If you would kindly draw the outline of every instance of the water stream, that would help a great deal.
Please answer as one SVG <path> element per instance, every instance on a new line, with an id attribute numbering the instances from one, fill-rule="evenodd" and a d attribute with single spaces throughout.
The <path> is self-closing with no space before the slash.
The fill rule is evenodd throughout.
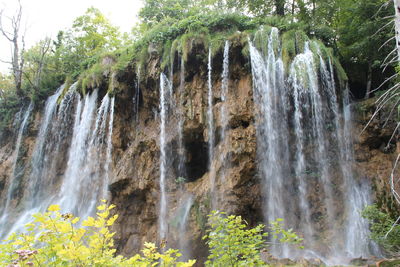
<path id="1" fill-rule="evenodd" d="M 229 123 L 228 112 L 228 105 L 227 101 L 228 97 L 229 81 L 229 51 L 230 43 L 229 41 L 225 41 L 223 57 L 223 67 L 221 77 L 221 95 L 220 95 L 222 103 L 221 104 L 220 115 L 220 119 L 219 117 L 221 127 L 220 136 L 219 155 L 222 170 L 219 173 L 219 179 L 224 182 L 226 177 L 226 170 L 229 166 L 227 165 L 229 160 L 226 154 L 222 152 L 224 147 L 226 150 L 229 145 L 229 139 L 227 135 L 228 121 Z"/>
<path id="2" fill-rule="evenodd" d="M 159 181 L 160 193 L 160 199 L 159 222 L 159 240 L 164 241 L 167 236 L 167 206 L 166 183 L 167 162 L 166 153 L 166 124 L 168 108 L 168 91 L 169 83 L 167 77 L 163 74 L 161 74 L 160 79 L 160 117 L 161 121 L 160 126 L 160 177 Z"/>
<path id="3" fill-rule="evenodd" d="M 212 74 L 212 50 L 209 46 L 208 61 L 208 77 L 207 84 L 208 88 L 207 99 L 208 106 L 207 107 L 207 122 L 208 130 L 207 128 L 208 136 L 208 156 L 209 162 L 208 166 L 209 170 L 209 176 L 211 192 L 211 203 L 212 209 L 216 209 L 215 186 L 215 175 L 216 177 L 215 168 L 213 163 L 214 157 L 214 145 L 215 141 L 214 132 L 214 126 L 213 103 L 213 97 Z"/>
<path id="4" fill-rule="evenodd" d="M 250 49 L 256 118 L 259 170 L 263 178 L 265 202 L 264 216 L 267 221 L 283 218 L 286 226 L 303 234 L 307 250 L 297 251 L 288 246 L 272 245 L 271 252 L 277 257 L 318 257 L 330 264 L 342 263 L 351 258 L 371 256 L 368 238 L 368 226 L 365 220 L 361 218 L 360 211 L 370 202 L 368 184 L 355 178 L 352 168 L 352 143 L 349 103 L 346 89 L 338 96 L 334 78 L 334 71 L 330 60 L 326 63 L 324 59 L 313 51 L 319 51 L 317 42 L 305 42 L 304 51 L 295 56 L 287 72 L 287 78 L 283 67 L 278 30 L 272 27 L 265 49 L 257 49 L 250 41 Z M 289 147 L 294 148 L 293 153 L 289 153 Z M 319 62 L 314 59 L 319 57 Z"/>

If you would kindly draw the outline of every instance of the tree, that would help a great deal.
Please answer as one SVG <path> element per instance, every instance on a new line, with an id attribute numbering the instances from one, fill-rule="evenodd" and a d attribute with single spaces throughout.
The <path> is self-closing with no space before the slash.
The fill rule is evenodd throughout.
<path id="1" fill-rule="evenodd" d="M 181 19 L 188 16 L 189 12 L 192 7 L 196 5 L 196 2 L 192 0 L 145 0 L 144 7 L 140 10 L 139 15 L 143 22 L 147 24 L 153 24 L 161 21 L 167 18 Z"/>
<path id="2" fill-rule="evenodd" d="M 23 73 L 28 82 L 37 95 L 39 92 L 41 83 L 44 71 L 46 73 L 47 66 L 49 59 L 49 55 L 51 51 L 51 41 L 48 37 L 38 43 L 27 51 L 24 55 L 26 62 L 26 66 Z"/>
<path id="3" fill-rule="evenodd" d="M 99 56 L 103 53 L 114 51 L 120 46 L 121 42 L 119 29 L 111 24 L 109 21 L 97 8 L 92 7 L 87 9 L 85 14 L 75 19 L 71 29 L 65 32 L 59 32 L 55 46 L 55 53 L 58 57 L 59 66 L 66 74 L 75 78 L 84 70 L 88 68 L 97 62 Z"/>
<path id="4" fill-rule="evenodd" d="M 390 28 L 384 26 L 388 23 L 387 18 L 392 15 L 392 9 L 386 5 L 386 0 L 352 0 L 341 3 L 341 10 L 338 16 L 338 24 L 339 48 L 345 63 L 357 65 L 361 69 L 365 69 L 366 77 L 366 92 L 365 97 L 368 98 L 372 88 L 372 75 L 374 71 L 381 71 L 381 67 L 388 52 L 388 48 L 382 45 L 391 37 Z"/>
<path id="5" fill-rule="evenodd" d="M 23 55 L 25 47 L 24 35 L 20 36 L 21 25 L 22 13 L 22 6 L 20 0 L 18 0 L 18 8 L 15 14 L 11 17 L 7 17 L 4 12 L 4 10 L 0 10 L 0 31 L 5 38 L 12 44 L 12 58 L 10 63 L 12 67 L 12 71 L 14 79 L 15 84 L 16 92 L 19 97 L 23 97 L 22 86 L 22 78 L 24 63 L 24 59 Z M 8 29 L 3 23 L 5 18 L 10 21 L 10 29 Z M 22 47 L 20 51 L 20 43 Z"/>
<path id="6" fill-rule="evenodd" d="M 255 16 L 261 17 L 269 15 L 274 14 L 281 16 L 285 16 L 285 7 L 288 3 L 288 0 L 227 0 L 227 5 L 232 8 L 234 8 L 238 11 L 244 10 L 244 11 L 249 13 Z"/>

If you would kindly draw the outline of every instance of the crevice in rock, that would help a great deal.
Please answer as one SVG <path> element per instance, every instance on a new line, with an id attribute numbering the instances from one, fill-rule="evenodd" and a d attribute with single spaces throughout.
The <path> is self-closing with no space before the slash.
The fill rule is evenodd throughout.
<path id="1" fill-rule="evenodd" d="M 191 182 L 195 181 L 203 176 L 207 172 L 208 168 L 209 159 L 208 158 L 208 143 L 204 139 L 203 130 L 200 126 L 199 128 L 193 129 L 187 132 L 185 132 L 183 138 L 186 151 L 186 159 L 185 166 L 187 173 L 187 181 Z"/>

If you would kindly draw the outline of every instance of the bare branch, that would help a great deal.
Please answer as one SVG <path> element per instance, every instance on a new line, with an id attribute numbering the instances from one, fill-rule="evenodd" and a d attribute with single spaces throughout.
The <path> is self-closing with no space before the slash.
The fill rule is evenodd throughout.
<path id="1" fill-rule="evenodd" d="M 376 91 L 378 90 L 385 84 L 397 76 L 399 75 L 396 73 L 395 74 L 386 79 L 385 80 L 384 82 L 375 89 L 372 90 L 371 93 Z"/>
<path id="2" fill-rule="evenodd" d="M 395 36 L 394 36 L 390 38 L 381 45 L 378 50 L 380 50 L 391 41 L 395 39 Z"/>
<path id="3" fill-rule="evenodd" d="M 400 95 L 400 93 L 393 94 L 389 99 L 379 102 L 379 99 L 380 99 L 384 96 L 386 97 L 382 99 L 384 99 L 386 98 L 388 94 L 391 90 L 398 89 L 400 86 L 400 84 L 396 84 L 396 85 L 386 92 L 375 102 L 380 104 L 378 106 L 377 108 L 373 114 L 370 119 L 362 130 L 360 134 L 361 136 L 368 127 L 372 121 L 377 115 L 379 112 L 390 99 L 390 98 L 395 96 Z"/>
<path id="4" fill-rule="evenodd" d="M 388 150 L 390 143 L 394 137 L 400 125 L 400 123 L 397 123 L 397 125 L 391 136 L 391 137 L 388 142 L 386 146 L 386 150 L 387 148 Z"/>

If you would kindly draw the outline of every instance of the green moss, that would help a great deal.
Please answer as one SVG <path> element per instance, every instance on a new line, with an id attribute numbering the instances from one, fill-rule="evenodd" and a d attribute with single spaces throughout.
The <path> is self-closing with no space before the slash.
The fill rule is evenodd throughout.
<path id="1" fill-rule="evenodd" d="M 173 41 L 169 40 L 164 43 L 162 51 L 161 64 L 161 70 L 163 70 L 168 66 L 170 66 L 171 60 L 171 54 L 172 42 Z"/>
<path id="2" fill-rule="evenodd" d="M 133 47 L 128 47 L 124 49 L 118 51 L 118 56 L 115 64 L 113 65 L 112 70 L 117 72 L 125 70 L 132 62 L 134 60 L 136 53 L 134 52 L 136 52 Z"/>
<path id="3" fill-rule="evenodd" d="M 148 57 L 148 47 L 142 47 L 140 51 L 138 52 L 136 64 L 143 70 L 143 73 L 146 70 L 145 65 L 147 61 Z"/>
<path id="4" fill-rule="evenodd" d="M 346 86 L 348 79 L 347 75 L 345 71 L 339 61 L 337 57 L 333 57 L 333 63 L 332 61 L 333 66 L 336 71 L 336 74 L 338 78 L 340 85 L 341 88 L 343 88 Z"/>
<path id="5" fill-rule="evenodd" d="M 111 57 L 115 60 L 111 66 L 98 63 L 79 75 L 80 87 L 83 94 L 89 88 L 95 88 L 104 82 L 108 82 L 109 89 L 115 87 L 115 81 L 109 77 L 111 73 L 124 71 L 129 67 L 133 69 L 140 68 L 142 77 L 146 76 L 146 66 L 152 52 L 161 55 L 160 70 L 164 71 L 172 65 L 177 52 L 183 57 L 184 61 L 188 61 L 189 55 L 197 57 L 197 61 L 207 63 L 208 53 L 199 53 L 192 48 L 203 45 L 206 52 L 211 47 L 213 57 L 222 51 L 226 40 L 230 41 L 233 46 L 242 46 L 242 55 L 249 57 L 249 50 L 248 39 L 251 39 L 256 47 L 265 53 L 268 46 L 268 40 L 272 27 L 278 28 L 280 32 L 280 38 L 274 41 L 281 42 L 280 51 L 277 44 L 276 54 L 281 53 L 285 69 L 289 69 L 289 65 L 297 54 L 304 51 L 304 45 L 309 39 L 301 23 L 295 23 L 289 19 L 274 16 L 265 18 L 252 18 L 239 14 L 221 14 L 213 12 L 208 14 L 202 14 L 191 16 L 179 21 L 168 19 L 164 20 L 145 32 L 142 38 L 127 47 L 122 48 L 114 52 L 103 55 L 99 60 L 100 62 L 105 57 Z M 333 55 L 332 49 L 327 48 L 319 41 L 315 41 L 315 48 L 319 48 L 321 55 L 324 59 L 331 58 L 340 81 L 343 85 L 347 79 L 346 75 L 337 60 Z"/>
<path id="6" fill-rule="evenodd" d="M 309 41 L 309 39 L 305 32 L 301 30 L 297 30 L 295 29 L 283 33 L 281 36 L 282 55 L 282 59 L 286 70 L 287 69 L 288 69 L 290 63 L 294 58 L 297 54 L 304 52 L 305 45 L 306 41 Z"/>
<path id="7" fill-rule="evenodd" d="M 262 25 L 259 30 L 255 32 L 253 38 L 252 37 L 253 43 L 253 44 L 258 50 L 264 52 L 262 53 L 266 54 L 268 45 L 268 41 L 270 32 L 272 28 L 271 26 L 268 26 Z"/>
<path id="8" fill-rule="evenodd" d="M 290 63 L 296 55 L 297 53 L 296 48 L 296 44 L 293 31 L 290 31 L 285 33 L 281 35 L 282 58 L 284 65 L 285 69 L 288 69 L 288 67 Z"/>
<path id="9" fill-rule="evenodd" d="M 205 232 L 207 224 L 208 219 L 207 214 L 211 213 L 210 212 L 211 206 L 211 195 L 207 194 L 203 200 L 204 201 L 197 201 L 199 200 L 194 201 L 192 208 L 193 212 L 194 212 L 195 220 L 199 228 L 202 232 Z"/>
<path id="10" fill-rule="evenodd" d="M 57 102 L 58 106 L 60 104 L 65 95 L 68 91 L 73 83 L 73 81 L 71 77 L 67 77 L 64 83 L 64 87 L 62 92 L 60 96 L 58 97 Z"/>
<path id="11" fill-rule="evenodd" d="M 107 92 L 110 96 L 115 94 L 116 91 L 115 91 L 118 87 L 118 83 L 116 78 L 116 74 L 114 71 L 110 76 L 108 85 L 108 89 Z"/>

